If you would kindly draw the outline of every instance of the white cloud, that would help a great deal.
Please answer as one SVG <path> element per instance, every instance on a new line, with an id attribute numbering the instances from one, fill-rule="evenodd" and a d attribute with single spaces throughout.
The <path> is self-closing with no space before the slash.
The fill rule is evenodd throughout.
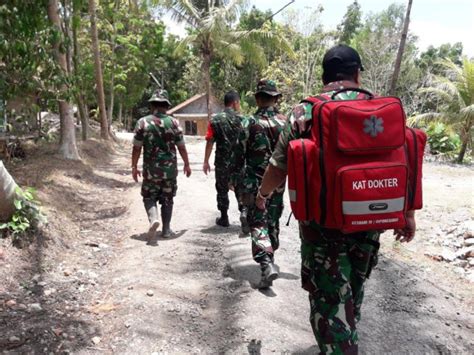
<path id="1" fill-rule="evenodd" d="M 418 45 L 421 50 L 425 50 L 428 46 L 433 45 L 435 47 L 445 43 L 451 43 L 462 42 L 463 46 L 463 53 L 468 55 L 470 57 L 474 57 L 474 42 L 472 39 L 472 32 L 473 34 L 472 23 L 470 30 L 465 27 L 458 26 L 456 27 L 451 25 L 449 26 L 433 21 L 419 21 L 415 20 L 410 23 L 410 29 L 414 34 L 418 36 Z"/>

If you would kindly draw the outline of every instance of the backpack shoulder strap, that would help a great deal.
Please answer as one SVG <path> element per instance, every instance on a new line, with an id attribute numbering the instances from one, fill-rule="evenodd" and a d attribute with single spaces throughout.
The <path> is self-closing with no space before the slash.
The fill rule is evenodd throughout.
<path id="1" fill-rule="evenodd" d="M 308 97 L 301 101 L 300 104 L 310 104 L 312 105 L 312 109 L 313 111 L 315 105 L 323 102 L 330 101 L 330 97 L 326 95 L 322 94 L 321 95 L 311 96 Z M 312 120 L 308 122 L 303 120 L 297 120 L 295 123 L 302 137 L 307 137 L 310 133 L 314 118 L 314 115 Z"/>
<path id="2" fill-rule="evenodd" d="M 315 104 L 321 102 L 329 101 L 330 99 L 331 98 L 327 95 L 321 94 L 322 95 L 310 96 L 301 101 L 301 103 L 310 103 L 314 105 Z"/>
<path id="3" fill-rule="evenodd" d="M 285 122 L 287 121 L 287 117 L 284 115 L 280 113 L 279 113 L 275 116 L 280 120 Z"/>

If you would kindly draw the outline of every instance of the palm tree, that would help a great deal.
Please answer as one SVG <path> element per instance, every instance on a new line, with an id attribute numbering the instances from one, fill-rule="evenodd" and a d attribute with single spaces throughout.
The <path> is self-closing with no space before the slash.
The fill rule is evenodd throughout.
<path id="1" fill-rule="evenodd" d="M 462 163 L 467 150 L 472 141 L 472 132 L 474 120 L 474 60 L 464 57 L 461 68 L 449 59 L 441 61 L 440 64 L 444 69 L 444 75 L 433 75 L 431 79 L 431 86 L 423 89 L 420 91 L 440 100 L 439 112 L 422 114 L 415 117 L 415 121 L 433 119 L 438 119 L 446 121 L 452 124 L 455 129 L 459 132 L 461 140 L 461 148 L 457 160 L 458 163 Z"/>
<path id="2" fill-rule="evenodd" d="M 180 22 L 185 22 L 191 29 L 190 34 L 178 45 L 177 52 L 190 45 L 197 50 L 202 60 L 201 70 L 204 77 L 204 85 L 206 90 L 208 115 L 210 119 L 210 104 L 211 88 L 210 69 L 213 58 L 218 57 L 224 58 L 238 65 L 242 64 L 247 57 L 260 64 L 265 62 L 265 54 L 259 43 L 263 40 L 269 42 L 274 48 L 282 50 L 293 55 L 292 47 L 287 40 L 281 36 L 276 35 L 269 26 L 249 31 L 239 31 L 232 28 L 231 23 L 235 21 L 244 3 L 242 0 L 169 0 L 168 5 L 174 19 Z"/>

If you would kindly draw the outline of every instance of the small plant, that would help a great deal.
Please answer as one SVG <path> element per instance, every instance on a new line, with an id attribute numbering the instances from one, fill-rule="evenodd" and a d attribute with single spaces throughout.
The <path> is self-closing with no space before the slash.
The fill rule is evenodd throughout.
<path id="1" fill-rule="evenodd" d="M 449 156 L 456 154 L 459 150 L 461 143 L 460 137 L 455 133 L 445 124 L 441 122 L 432 122 L 428 127 L 426 132 L 428 136 L 428 141 L 432 154 L 445 154 Z"/>
<path id="2" fill-rule="evenodd" d="M 40 204 L 36 197 L 36 191 L 32 188 L 28 188 L 23 190 L 18 187 L 15 189 L 16 197 L 14 201 L 15 211 L 9 222 L 0 224 L 0 231 L 6 232 L 6 234 L 11 236 L 14 243 L 19 241 L 27 232 L 36 228 L 41 223 L 46 223 L 46 218 L 40 208 Z"/>

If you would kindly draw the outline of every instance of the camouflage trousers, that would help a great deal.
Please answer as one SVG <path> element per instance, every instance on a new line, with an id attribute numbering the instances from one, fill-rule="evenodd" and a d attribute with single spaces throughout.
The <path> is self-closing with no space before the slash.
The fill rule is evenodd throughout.
<path id="1" fill-rule="evenodd" d="M 170 180 L 143 180 L 141 194 L 144 200 L 150 200 L 155 202 L 159 202 L 159 204 L 168 206 L 173 205 L 173 200 L 176 194 L 177 188 L 177 179 L 172 179 Z"/>
<path id="2" fill-rule="evenodd" d="M 251 231 L 252 253 L 254 259 L 258 264 L 265 255 L 269 255 L 273 258 L 274 253 L 279 247 L 279 237 L 280 229 L 279 220 L 283 211 L 283 200 L 284 188 L 274 192 L 271 197 L 267 201 L 266 210 L 259 210 L 254 203 L 256 194 L 252 194 L 244 193 L 243 204 L 248 207 L 248 212 L 247 219 Z"/>
<path id="3" fill-rule="evenodd" d="M 321 238 L 317 241 L 307 241 L 302 238 L 301 248 L 302 266 L 301 272 L 302 280 L 302 287 L 309 292 L 310 310 L 310 320 L 314 334 L 322 354 L 358 354 L 358 336 L 356 325 L 361 316 L 361 307 L 364 295 L 364 282 L 370 276 L 370 272 L 377 262 L 379 232 L 374 232 L 334 237 L 329 236 Z M 300 224 L 300 229 L 305 236 L 304 227 Z"/>
<path id="4" fill-rule="evenodd" d="M 229 199 L 228 195 L 229 191 L 230 173 L 229 169 L 222 168 L 215 166 L 215 175 L 216 183 L 215 185 L 217 193 L 217 207 L 219 211 L 227 211 L 229 208 Z M 238 187 L 234 187 L 234 192 L 238 205 L 239 211 L 243 210 L 242 209 L 240 202 L 238 191 Z"/>

